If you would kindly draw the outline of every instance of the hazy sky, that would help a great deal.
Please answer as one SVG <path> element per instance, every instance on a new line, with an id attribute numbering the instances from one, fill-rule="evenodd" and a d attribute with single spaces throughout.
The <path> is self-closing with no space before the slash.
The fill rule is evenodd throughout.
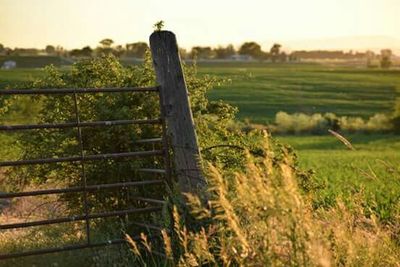
<path id="1" fill-rule="evenodd" d="M 184 47 L 195 45 L 238 44 L 248 40 L 254 40 L 263 44 L 278 41 L 330 38 L 345 36 L 386 36 L 400 39 L 400 0 L 235 0 L 86 0 L 0 0 L 0 43 L 12 47 L 43 47 L 47 44 L 61 45 L 67 48 L 82 47 L 86 45 L 96 46 L 99 40 L 108 37 L 121 44 L 142 40 L 147 41 L 155 21 L 164 20 L 168 29 L 174 31 L 178 36 L 179 44 Z"/>

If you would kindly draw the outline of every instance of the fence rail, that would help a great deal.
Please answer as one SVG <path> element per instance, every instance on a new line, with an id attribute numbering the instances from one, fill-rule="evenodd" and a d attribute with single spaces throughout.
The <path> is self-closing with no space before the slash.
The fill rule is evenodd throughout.
<path id="1" fill-rule="evenodd" d="M 0 162 L 0 167 L 22 166 L 23 165 L 45 164 L 50 163 L 74 162 L 83 162 L 103 160 L 113 159 L 117 159 L 131 157 L 138 157 L 151 156 L 164 155 L 164 150 L 155 150 L 151 151 L 130 152 L 118 153 L 103 154 L 93 155 L 78 156 L 70 157 L 50 158 L 40 159 L 34 159 L 14 161 L 6 161 Z"/>
<path id="2" fill-rule="evenodd" d="M 127 215 L 135 213 L 144 213 L 148 212 L 161 211 L 162 207 L 158 206 L 159 207 L 154 207 L 136 208 L 132 209 L 115 211 L 99 213 L 91 214 L 87 214 L 60 218 L 45 220 L 36 221 L 20 223 L 4 224 L 0 225 L 0 230 L 13 229 L 23 228 L 30 227 L 47 225 L 71 222 L 82 221 L 90 219 L 95 219 Z"/>
<path id="3" fill-rule="evenodd" d="M 40 95 L 63 94 L 75 94 L 98 93 L 106 93 L 139 92 L 159 92 L 159 86 L 155 87 L 133 87 L 111 88 L 69 88 L 63 89 L 65 88 L 56 89 L 58 88 L 40 89 L 8 89 L 0 90 L 0 95 Z"/>
<path id="4" fill-rule="evenodd" d="M 124 188 L 136 186 L 148 185 L 161 184 L 165 183 L 165 180 L 156 179 L 158 180 L 137 181 L 129 182 L 102 184 L 91 185 L 84 187 L 74 187 L 55 189 L 50 189 L 30 191 L 23 192 L 5 193 L 0 193 L 0 199 L 9 199 L 19 197 L 37 196 L 44 195 L 58 194 L 71 193 L 77 193 L 86 191 L 91 192 L 98 191 L 104 189 Z"/>
<path id="5" fill-rule="evenodd" d="M 0 126 L 0 131 L 9 131 L 26 130 L 49 129 L 58 129 L 84 127 L 93 127 L 112 126 L 140 124 L 161 124 L 162 122 L 161 117 L 156 119 L 152 119 L 132 120 L 121 120 L 103 121 L 81 122 L 77 122 L 55 123 L 44 124 L 18 125 L 4 125 Z"/>
<path id="6" fill-rule="evenodd" d="M 91 248 L 95 248 L 113 245 L 119 245 L 127 243 L 128 242 L 124 239 L 115 239 L 111 240 L 108 240 L 103 242 L 99 242 L 88 244 L 89 243 L 65 246 L 56 248 L 52 248 L 40 249 L 34 251 L 30 251 L 17 253 L 13 253 L 0 255 L 0 260 L 4 260 L 9 259 L 21 257 L 32 256 L 53 253 L 62 252 L 76 250 Z M 131 238 L 135 241 L 140 241 L 140 236 L 136 236 Z M 143 227 L 144 225 L 145 224 L 141 225 Z"/>

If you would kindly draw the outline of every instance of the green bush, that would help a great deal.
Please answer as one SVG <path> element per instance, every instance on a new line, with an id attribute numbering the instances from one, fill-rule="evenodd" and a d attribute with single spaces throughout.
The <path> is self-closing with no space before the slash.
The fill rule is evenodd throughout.
<path id="1" fill-rule="evenodd" d="M 397 98 L 396 100 L 396 104 L 395 104 L 393 117 L 392 121 L 394 128 L 394 129 L 396 133 L 400 133 L 400 98 Z"/>
<path id="2" fill-rule="evenodd" d="M 272 132 L 294 134 L 305 133 L 320 134 L 327 133 L 328 129 L 334 130 L 335 131 L 340 130 L 351 133 L 358 132 L 370 133 L 371 132 L 388 132 L 393 131 L 393 122 L 391 118 L 384 114 L 376 114 L 367 120 L 365 120 L 359 117 L 346 117 L 348 116 L 339 117 L 332 113 L 318 114 L 320 113 L 309 115 L 301 113 L 288 114 L 281 111 L 276 114 L 275 119 L 275 124 L 270 127 Z"/>
<path id="3" fill-rule="evenodd" d="M 195 66 L 184 66 L 185 77 L 190 95 L 191 105 L 204 158 L 227 168 L 240 168 L 243 164 L 243 147 L 257 153 L 257 134 L 243 135 L 237 127 L 232 123 L 237 109 L 221 101 L 213 102 L 208 101 L 205 95 L 215 84 L 223 81 L 207 76 L 198 77 Z M 31 84 L 30 88 L 92 88 L 115 87 L 140 87 L 156 85 L 150 54 L 147 54 L 146 61 L 141 66 L 125 67 L 113 56 L 105 56 L 76 62 L 69 71 L 61 71 L 51 66 L 45 69 L 45 75 Z M 157 118 L 159 113 L 159 103 L 157 94 L 151 93 L 77 94 L 80 121 L 103 121 L 121 119 L 136 119 Z M 135 144 L 136 140 L 161 136 L 161 127 L 131 125 L 133 126 L 117 126 L 102 128 L 82 128 L 83 147 L 85 155 L 157 149 L 157 145 L 153 147 Z M 48 129 L 50 130 L 27 131 L 18 136 L 18 143 L 22 150 L 21 159 L 49 158 L 80 155 L 80 146 L 76 129 Z M 82 184 L 82 168 L 79 164 L 63 163 L 59 164 L 33 165 L 17 169 L 10 173 L 10 184 L 20 187 L 32 185 L 58 184 L 62 186 L 78 186 Z M 97 184 L 127 181 L 140 175 L 135 171 L 138 167 L 162 167 L 162 160 L 145 159 L 130 161 L 98 161 L 85 164 L 85 177 L 88 184 Z M 40 103 L 40 108 L 35 119 L 37 123 L 72 122 L 77 119 L 74 104 L 74 95 L 51 95 L 33 98 L 33 104 Z M 143 194 L 144 192 L 131 191 L 124 193 L 120 192 L 117 199 L 109 194 L 90 194 L 88 198 L 90 203 L 90 211 L 101 210 L 126 206 L 129 196 L 133 194 Z M 81 210 L 83 201 L 83 195 L 75 196 L 64 195 L 71 210 Z M 160 197 L 160 187 L 145 193 L 149 196 Z M 232 146 L 240 148 L 232 150 Z"/>
<path id="4" fill-rule="evenodd" d="M 195 66 L 184 66 L 185 78 L 188 87 L 193 115 L 204 162 L 211 161 L 225 171 L 243 170 L 247 164 L 246 151 L 256 156 L 264 156 L 267 152 L 263 150 L 263 133 L 256 131 L 242 132 L 234 120 L 237 109 L 221 101 L 207 101 L 206 92 L 223 81 L 210 76 L 199 76 Z M 150 57 L 148 53 L 145 62 L 141 66 L 125 67 L 114 57 L 107 56 L 79 61 L 66 71 L 60 70 L 51 66 L 44 69 L 45 75 L 25 87 L 30 88 L 87 88 L 152 86 L 156 84 Z M 88 121 L 155 118 L 159 112 L 158 96 L 151 93 L 121 93 L 103 94 L 78 94 L 77 99 L 81 121 Z M 161 127 L 142 126 L 118 126 L 103 128 L 82 128 L 83 149 L 86 155 L 155 149 L 158 147 L 148 147 L 135 144 L 135 140 L 160 136 Z M 63 163 L 59 164 L 35 165 L 10 169 L 6 176 L 8 187 L 5 191 L 17 191 L 41 188 L 82 186 L 82 168 L 80 164 Z M 20 159 L 50 158 L 80 155 L 80 146 L 76 129 L 51 129 L 47 130 L 26 131 L 17 136 L 17 144 L 20 149 Z M 151 160 L 117 161 L 99 161 L 85 164 L 85 177 L 88 184 L 97 184 L 119 182 L 135 179 L 142 179 L 135 170 L 139 167 L 162 167 L 163 162 Z M 48 96 L 37 96 L 29 100 L 31 105 L 37 107 L 31 110 L 30 118 L 36 123 L 72 122 L 76 120 L 74 101 L 74 95 L 52 95 Z M 143 188 L 100 193 L 91 193 L 87 195 L 90 213 L 121 209 L 141 204 L 133 201 L 132 195 L 145 195 L 149 197 L 158 198 L 168 193 L 162 188 Z M 65 194 L 56 200 L 66 204 L 67 209 L 63 216 L 83 213 L 84 194 Z M 93 233 L 107 238 L 109 227 L 120 230 L 120 218 L 110 224 L 100 223 L 91 228 Z M 13 112 L 19 100 L 18 96 L 7 100 L 8 106 L 2 113 L 14 118 Z M 139 218 L 160 223 L 160 218 Z M 47 233 L 40 231 L 47 239 Z M 5 247 L 10 244 L 5 242 Z M 131 232 L 131 228 L 125 230 Z"/>

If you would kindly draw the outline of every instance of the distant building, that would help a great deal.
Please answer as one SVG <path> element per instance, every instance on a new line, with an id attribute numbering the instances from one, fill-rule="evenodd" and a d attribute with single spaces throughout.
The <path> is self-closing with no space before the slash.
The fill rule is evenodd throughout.
<path id="1" fill-rule="evenodd" d="M 2 66 L 2 69 L 11 69 L 16 68 L 17 65 L 15 61 L 9 60 L 7 61 L 5 61 Z"/>
<path id="2" fill-rule="evenodd" d="M 253 59 L 253 57 L 249 55 L 246 55 L 236 54 L 229 57 L 230 60 L 239 61 L 252 61 Z"/>

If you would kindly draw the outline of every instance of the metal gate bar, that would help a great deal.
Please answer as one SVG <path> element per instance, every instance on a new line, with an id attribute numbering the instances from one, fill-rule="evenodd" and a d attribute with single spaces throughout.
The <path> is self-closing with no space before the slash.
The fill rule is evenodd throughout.
<path id="1" fill-rule="evenodd" d="M 26 192 L 4 193 L 0 193 L 0 199 L 9 199 L 19 197 L 35 196 L 44 195 L 57 194 L 70 193 L 74 193 L 83 192 L 84 187 L 71 187 L 69 188 L 57 189 L 53 189 L 39 190 Z M 91 192 L 96 191 L 103 189 L 124 188 L 134 186 L 149 185 L 158 184 L 162 184 L 166 181 L 162 180 L 148 180 L 146 181 L 141 181 L 127 182 L 107 184 L 90 185 L 86 186 L 86 190 Z"/>
<path id="2" fill-rule="evenodd" d="M 0 230 L 23 228 L 29 227 L 46 225 L 71 222 L 82 221 L 88 219 L 95 219 L 113 217 L 127 215 L 135 213 L 142 213 L 158 211 L 162 210 L 162 206 L 155 207 L 137 208 L 118 211 L 113 211 L 101 213 L 82 215 L 53 219 L 37 221 L 22 223 L 6 224 L 0 225 Z"/>
<path id="3" fill-rule="evenodd" d="M 94 155 L 88 155 L 84 157 L 80 156 L 66 157 L 57 158 L 35 159 L 30 160 L 10 161 L 6 161 L 0 162 L 0 167 L 6 167 L 26 165 L 41 164 L 50 163 L 73 162 L 89 161 L 93 161 L 124 158 L 131 157 L 138 157 L 151 156 L 164 155 L 164 150 L 153 150 L 151 151 L 125 152 L 121 153 L 100 154 Z"/>
<path id="4" fill-rule="evenodd" d="M 105 121 L 83 122 L 75 122 L 59 123 L 43 124 L 21 125 L 14 125 L 0 126 L 0 131 L 10 131 L 23 130 L 46 129 L 58 129 L 78 127 L 89 127 L 112 126 L 122 125 L 137 124 L 161 124 L 161 119 L 159 118 L 157 119 L 133 120 L 123 120 Z"/>
<path id="5" fill-rule="evenodd" d="M 65 88 L 56 89 L 58 88 L 42 89 L 8 89 L 0 90 L 0 95 L 43 95 L 58 94 L 91 93 L 104 93 L 127 92 L 155 92 L 159 91 L 159 86 L 154 87 L 135 87 L 113 88 L 71 88 L 63 89 Z"/>
<path id="6" fill-rule="evenodd" d="M 120 245 L 125 244 L 128 242 L 124 239 L 116 239 L 112 240 L 108 240 L 103 242 L 88 244 L 81 244 L 65 246 L 57 248 L 53 248 L 39 249 L 34 251 L 30 251 L 18 253 L 13 253 L 2 255 L 0 255 L 0 260 L 2 260 L 21 257 L 39 255 L 53 253 L 62 252 L 75 250 L 100 247 L 112 245 Z M 137 237 L 130 237 L 135 241 L 139 241 L 141 240 L 140 236 L 135 236 Z M 150 240 L 153 237 L 149 237 Z"/>

